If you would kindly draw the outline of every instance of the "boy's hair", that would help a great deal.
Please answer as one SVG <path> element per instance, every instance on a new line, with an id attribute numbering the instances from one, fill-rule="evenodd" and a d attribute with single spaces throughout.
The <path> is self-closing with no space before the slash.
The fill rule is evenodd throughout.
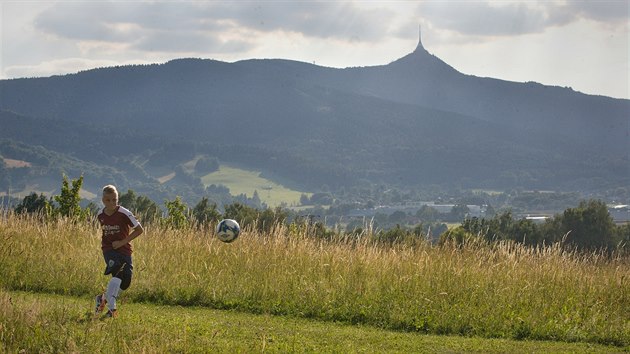
<path id="1" fill-rule="evenodd" d="M 102 191 L 103 195 L 108 194 L 116 194 L 116 196 L 118 196 L 118 192 L 115 186 L 113 185 L 107 185 L 103 187 Z"/>

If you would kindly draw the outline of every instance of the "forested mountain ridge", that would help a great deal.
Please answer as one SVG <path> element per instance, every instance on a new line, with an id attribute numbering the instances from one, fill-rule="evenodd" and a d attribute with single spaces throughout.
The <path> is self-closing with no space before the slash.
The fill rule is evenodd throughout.
<path id="1" fill-rule="evenodd" d="M 115 179 L 128 188 L 140 183 L 148 189 L 161 188 L 147 167 L 147 163 L 173 169 L 196 154 L 216 157 L 221 161 L 256 168 L 304 190 L 316 191 L 325 185 L 334 189 L 362 184 L 383 184 L 416 189 L 431 184 L 463 187 L 592 190 L 630 185 L 628 124 L 630 117 L 630 101 L 582 94 L 571 89 L 464 75 L 428 52 L 420 42 L 414 52 L 387 65 L 339 69 L 286 60 L 247 60 L 231 63 L 199 59 L 181 59 L 162 64 L 101 68 L 70 75 L 0 81 L 0 138 L 10 143 L 37 145 L 82 161 L 110 166 L 119 177 L 107 176 L 98 180 Z"/>

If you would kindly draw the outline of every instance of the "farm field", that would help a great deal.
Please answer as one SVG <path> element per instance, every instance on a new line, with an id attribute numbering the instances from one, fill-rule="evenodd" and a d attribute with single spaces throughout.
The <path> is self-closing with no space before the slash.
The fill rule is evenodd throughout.
<path id="1" fill-rule="evenodd" d="M 251 198 L 256 190 L 260 199 L 270 207 L 280 206 L 284 202 L 289 206 L 300 205 L 300 197 L 303 192 L 293 190 L 260 176 L 262 172 L 256 171 L 246 170 L 230 166 L 221 165 L 219 170 L 206 175 L 201 178 L 202 182 L 206 186 L 214 184 L 217 185 L 223 185 L 230 189 L 230 194 L 234 195 L 245 194 Z M 308 195 L 310 193 L 303 193 Z"/>

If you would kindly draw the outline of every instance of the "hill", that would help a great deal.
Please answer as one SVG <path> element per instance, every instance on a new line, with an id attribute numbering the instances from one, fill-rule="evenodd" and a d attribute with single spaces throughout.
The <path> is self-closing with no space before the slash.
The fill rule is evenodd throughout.
<path id="1" fill-rule="evenodd" d="M 382 66 L 335 69 L 287 60 L 247 60 L 231 63 L 199 59 L 181 59 L 155 65 L 102 68 L 69 75 L 0 81 L 1 138 L 6 140 L 0 155 L 10 159 L 22 158 L 6 145 L 39 146 L 55 154 L 73 159 L 82 167 L 72 170 L 67 159 L 59 158 L 55 168 L 65 171 L 99 171 L 95 164 L 110 172 L 101 172 L 85 185 L 98 186 L 106 180 L 159 196 L 184 193 L 176 186 L 163 186 L 152 170 L 170 171 L 199 154 L 252 169 L 295 190 L 314 191 L 380 184 L 413 190 L 433 185 L 463 188 L 507 189 L 515 188 L 593 192 L 630 185 L 628 124 L 630 115 L 630 101 L 583 94 L 571 89 L 464 75 L 428 52 L 420 43 L 409 55 Z M 38 167 L 51 172 L 50 158 L 47 166 L 35 164 L 18 176 L 4 165 L 4 184 L 0 173 L 0 189 L 26 183 Z M 204 189 L 195 175 L 186 188 Z M 58 170 L 53 178 L 59 182 Z"/>

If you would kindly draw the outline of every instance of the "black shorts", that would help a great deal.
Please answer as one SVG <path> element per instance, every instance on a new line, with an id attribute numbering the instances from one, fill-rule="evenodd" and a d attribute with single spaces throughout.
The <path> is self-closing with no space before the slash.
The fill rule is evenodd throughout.
<path id="1" fill-rule="evenodd" d="M 132 260 L 131 256 L 124 255 L 115 250 L 110 250 L 103 253 L 106 266 L 104 274 L 106 275 L 111 274 L 113 278 L 114 276 L 122 280 L 121 285 L 121 289 L 124 290 L 128 288 L 131 282 L 133 270 Z"/>

